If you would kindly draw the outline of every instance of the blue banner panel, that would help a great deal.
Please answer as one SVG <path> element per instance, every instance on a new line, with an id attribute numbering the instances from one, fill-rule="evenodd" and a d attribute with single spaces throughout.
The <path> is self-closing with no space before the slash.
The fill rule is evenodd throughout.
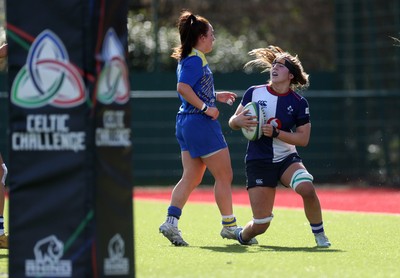
<path id="1" fill-rule="evenodd" d="M 133 243 L 132 178 L 131 168 L 132 152 L 131 136 L 130 93 L 128 70 L 125 57 L 127 52 L 127 9 L 128 1 L 107 0 L 98 2 L 100 11 L 98 21 L 99 30 L 96 45 L 96 57 L 100 57 L 96 64 L 97 76 L 95 91 L 95 99 L 93 103 L 96 120 L 95 126 L 96 164 L 96 225 L 97 271 L 101 277 L 134 277 Z M 111 14 L 106 11 L 113 11 Z"/>
<path id="2" fill-rule="evenodd" d="M 119 36 L 126 36 L 126 22 L 127 10 L 125 1 L 115 1 L 113 10 L 106 10 L 107 0 L 94 1 L 72 0 L 65 1 L 39 0 L 33 6 L 30 0 L 7 0 L 7 32 L 9 73 L 8 77 L 9 107 L 9 174 L 10 199 L 9 213 L 10 248 L 9 253 L 9 277 L 134 277 L 133 246 L 132 186 L 130 172 L 131 154 L 129 121 L 129 99 L 126 95 L 127 68 L 125 62 L 126 40 Z M 116 23 L 112 22 L 121 16 Z M 127 165 L 118 166 L 121 162 Z"/>

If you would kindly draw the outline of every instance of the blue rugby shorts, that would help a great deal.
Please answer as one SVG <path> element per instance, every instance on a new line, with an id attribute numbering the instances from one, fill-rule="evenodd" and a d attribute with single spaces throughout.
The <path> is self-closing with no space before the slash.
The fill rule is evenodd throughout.
<path id="1" fill-rule="evenodd" d="M 217 151 L 227 147 L 227 144 L 223 135 L 220 123 L 216 120 L 212 120 L 209 116 L 202 114 L 178 114 L 176 120 L 176 136 L 182 151 L 189 151 L 192 158 L 200 157 Z"/>

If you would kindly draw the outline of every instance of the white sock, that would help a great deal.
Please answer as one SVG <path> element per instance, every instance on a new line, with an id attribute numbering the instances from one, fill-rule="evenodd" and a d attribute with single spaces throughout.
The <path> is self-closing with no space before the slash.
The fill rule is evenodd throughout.
<path id="1" fill-rule="evenodd" d="M 167 216 L 166 222 L 171 224 L 175 227 L 178 227 L 178 219 L 175 217 L 171 216 Z"/>

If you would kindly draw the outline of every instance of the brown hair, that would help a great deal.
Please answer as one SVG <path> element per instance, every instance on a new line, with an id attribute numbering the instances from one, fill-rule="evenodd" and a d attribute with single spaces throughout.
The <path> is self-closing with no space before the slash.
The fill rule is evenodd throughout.
<path id="1" fill-rule="evenodd" d="M 188 56 L 197 42 L 199 37 L 202 35 L 206 35 L 210 27 L 210 24 L 208 20 L 198 15 L 193 15 L 189 10 L 183 10 L 177 22 L 177 26 L 179 31 L 180 37 L 180 45 L 174 48 L 171 57 L 177 59 L 178 61 Z"/>
<path id="2" fill-rule="evenodd" d="M 245 68 L 252 67 L 259 67 L 264 69 L 262 72 L 270 71 L 272 64 L 275 60 L 279 60 L 284 59 L 285 65 L 293 75 L 294 77 L 291 81 L 291 85 L 292 89 L 306 89 L 309 85 L 309 75 L 305 72 L 301 63 L 297 55 L 294 56 L 287 52 L 283 51 L 280 47 L 271 45 L 266 48 L 253 49 L 253 50 L 249 52 L 249 55 L 255 57 L 255 59 L 250 61 L 244 65 Z"/>

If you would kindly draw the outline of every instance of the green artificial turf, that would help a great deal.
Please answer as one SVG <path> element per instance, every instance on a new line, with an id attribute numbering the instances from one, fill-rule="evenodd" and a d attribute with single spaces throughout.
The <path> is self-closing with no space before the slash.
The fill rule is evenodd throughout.
<path id="1" fill-rule="evenodd" d="M 221 227 L 219 213 L 215 204 L 202 204 L 188 203 L 184 209 L 179 225 L 185 240 L 191 245 L 187 247 L 175 247 L 158 232 L 158 227 L 165 219 L 168 203 L 136 200 L 134 205 L 136 277 L 205 277 L 209 278 L 214 277 L 314 277 L 400 277 L 400 253 L 398 249 L 400 245 L 400 215 L 387 215 L 335 212 L 324 212 L 325 230 L 332 244 L 331 249 L 315 248 L 314 239 L 302 210 L 282 209 L 275 209 L 272 224 L 266 233 L 257 237 L 260 245 L 248 246 L 241 246 L 236 241 L 223 239 L 219 235 Z M 239 225 L 243 225 L 252 218 L 249 206 L 234 206 Z"/>
<path id="2" fill-rule="evenodd" d="M 168 202 L 161 202 L 134 200 L 134 223 L 135 259 L 136 277 L 142 278 L 149 277 L 159 278 L 178 277 L 203 277 L 207 278 L 238 277 L 246 278 L 263 277 L 336 277 L 340 278 L 349 277 L 400 277 L 400 248 L 400 216 L 394 215 L 334 212 L 324 212 L 325 229 L 332 244 L 332 248 L 324 249 L 315 248 L 314 240 L 302 210 L 274 209 L 275 217 L 267 233 L 258 237 L 259 245 L 249 246 L 241 246 L 236 241 L 223 239 L 219 235 L 221 227 L 219 213 L 215 204 L 206 204 L 188 203 L 184 209 L 179 225 L 185 240 L 191 245 L 187 247 L 175 247 L 158 232 L 158 227 L 165 219 Z M 234 206 L 239 225 L 243 225 L 252 217 L 249 206 Z M 8 277 L 8 249 L 0 251 L 0 277 Z M 6 231 L 8 225 L 6 219 Z"/>

